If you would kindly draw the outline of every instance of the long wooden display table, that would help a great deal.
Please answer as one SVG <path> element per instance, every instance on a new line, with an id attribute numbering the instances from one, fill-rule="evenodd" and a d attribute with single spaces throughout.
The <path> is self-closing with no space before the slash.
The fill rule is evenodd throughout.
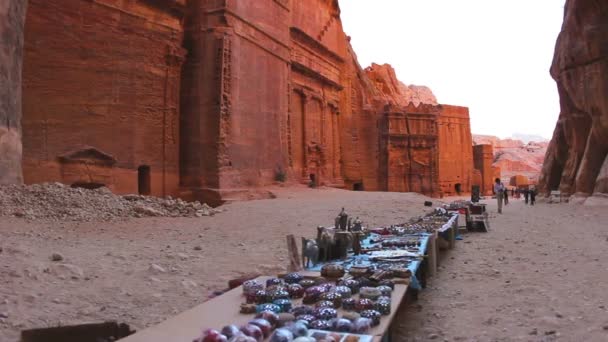
<path id="1" fill-rule="evenodd" d="M 242 325 L 253 319 L 254 315 L 239 313 L 240 305 L 245 301 L 242 286 L 223 294 L 161 323 L 143 330 L 135 334 L 120 340 L 122 342 L 191 342 L 200 335 L 202 330 L 210 328 L 219 329 L 229 324 Z M 367 334 L 373 336 L 373 341 L 381 341 L 384 336 L 388 334 L 392 322 L 407 292 L 408 285 L 396 284 L 391 299 L 391 305 L 392 309 L 390 315 L 382 316 L 380 325 L 372 328 Z M 318 273 L 302 272 L 306 276 L 318 275 Z M 261 277 L 257 279 L 263 283 L 270 277 Z M 302 300 L 293 300 L 294 305 L 299 305 Z M 344 313 L 341 309 L 338 314 Z"/>

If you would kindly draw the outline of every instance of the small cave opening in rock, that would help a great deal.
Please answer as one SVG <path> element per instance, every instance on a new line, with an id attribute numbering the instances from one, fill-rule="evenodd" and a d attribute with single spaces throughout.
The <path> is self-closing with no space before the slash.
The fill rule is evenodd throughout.
<path id="1" fill-rule="evenodd" d="M 138 167 L 138 193 L 141 195 L 149 195 L 151 192 L 151 171 L 150 166 L 146 165 L 143 165 Z"/>
<path id="2" fill-rule="evenodd" d="M 461 194 L 462 190 L 462 185 L 460 183 L 456 183 L 458 184 L 455 184 L 455 192 L 459 195 Z"/>
<path id="3" fill-rule="evenodd" d="M 105 186 L 106 185 L 102 183 L 88 182 L 78 182 L 71 184 L 72 189 L 73 188 L 82 188 L 92 190 L 100 188 Z"/>
<path id="4" fill-rule="evenodd" d="M 353 191 L 364 191 L 364 188 L 363 183 L 359 182 L 360 183 L 354 183 L 353 186 Z"/>

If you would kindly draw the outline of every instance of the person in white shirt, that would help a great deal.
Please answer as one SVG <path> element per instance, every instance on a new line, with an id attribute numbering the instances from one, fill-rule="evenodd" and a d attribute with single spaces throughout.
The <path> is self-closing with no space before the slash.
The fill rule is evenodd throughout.
<path id="1" fill-rule="evenodd" d="M 498 204 L 498 213 L 502 215 L 502 209 L 504 194 L 505 188 L 503 184 L 501 183 L 499 178 L 496 178 L 495 181 L 494 188 L 494 192 L 496 195 L 497 200 Z"/>

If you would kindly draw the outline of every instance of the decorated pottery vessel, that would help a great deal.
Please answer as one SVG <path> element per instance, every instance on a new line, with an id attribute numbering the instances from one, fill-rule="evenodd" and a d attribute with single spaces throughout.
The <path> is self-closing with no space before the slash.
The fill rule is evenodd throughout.
<path id="1" fill-rule="evenodd" d="M 273 304 L 277 305 L 281 308 L 281 312 L 288 312 L 291 310 L 292 306 L 291 300 L 282 298 L 283 299 L 277 299 L 273 301 Z"/>
<path id="2" fill-rule="evenodd" d="M 317 320 L 316 316 L 308 314 L 304 315 L 296 316 L 296 320 L 300 321 L 304 321 L 308 323 L 310 328 L 310 324 L 314 321 Z"/>
<path id="3" fill-rule="evenodd" d="M 310 315 L 314 314 L 314 308 L 310 306 L 306 305 L 299 305 L 301 306 L 296 306 L 292 308 L 290 312 L 296 316 L 297 317 L 303 315 Z"/>
<path id="4" fill-rule="evenodd" d="M 281 285 L 283 284 L 283 280 L 279 278 L 268 278 L 266 282 L 266 287 L 269 287 L 275 285 Z"/>
<path id="5" fill-rule="evenodd" d="M 393 291 L 395 287 L 395 283 L 391 280 L 383 280 L 379 282 L 380 287 L 381 286 L 389 286 Z"/>
<path id="6" fill-rule="evenodd" d="M 335 308 L 334 303 L 331 301 L 326 300 L 322 300 L 318 302 L 315 305 L 316 308 Z"/>
<path id="7" fill-rule="evenodd" d="M 248 280 L 250 281 L 245 281 L 242 286 L 243 288 L 243 292 L 246 296 L 249 293 L 255 293 L 255 291 L 261 290 L 265 289 L 263 284 L 256 280 Z"/>
<path id="8" fill-rule="evenodd" d="M 296 284 L 303 280 L 304 279 L 302 275 L 298 273 L 288 273 L 284 278 L 284 282 L 288 284 Z"/>
<path id="9" fill-rule="evenodd" d="M 383 315 L 389 315 L 391 311 L 391 302 L 381 301 L 379 301 L 375 303 L 374 309 L 379 312 Z"/>
<path id="10" fill-rule="evenodd" d="M 367 298 L 360 298 L 355 305 L 355 310 L 359 312 L 360 312 L 373 309 L 375 305 L 374 301 L 371 300 Z"/>
<path id="11" fill-rule="evenodd" d="M 371 329 L 372 325 L 372 320 L 368 318 L 359 318 L 353 321 L 353 330 L 350 332 L 357 334 L 364 334 L 368 332 Z"/>
<path id="12" fill-rule="evenodd" d="M 269 342 L 292 342 L 294 338 L 293 333 L 289 330 L 285 328 L 281 328 L 274 331 L 269 340 Z"/>
<path id="13" fill-rule="evenodd" d="M 315 286 L 308 288 L 305 290 L 305 294 L 303 299 L 303 303 L 306 304 L 311 304 L 317 302 L 320 298 L 320 297 L 323 293 L 328 292 L 323 288 L 318 286 Z"/>
<path id="14" fill-rule="evenodd" d="M 279 321 L 279 317 L 276 312 L 272 311 L 263 311 L 258 313 L 255 317 L 257 319 L 263 319 L 269 322 L 274 326 L 276 327 Z"/>
<path id="15" fill-rule="evenodd" d="M 349 288 L 350 288 L 352 294 L 356 294 L 359 292 L 360 286 L 360 282 L 356 280 L 352 279 L 346 279 L 348 280 L 341 281 L 340 284 Z"/>
<path id="16" fill-rule="evenodd" d="M 281 307 L 275 304 L 270 303 L 266 303 L 264 304 L 260 304 L 256 306 L 256 312 L 261 313 L 259 312 L 267 311 L 271 311 L 277 313 L 277 314 L 281 312 Z"/>
<path id="17" fill-rule="evenodd" d="M 340 307 L 342 302 L 342 295 L 336 292 L 327 292 L 329 293 L 324 293 L 320 295 L 320 300 L 325 301 L 329 301 L 333 302 L 333 306 L 334 308 L 338 308 Z"/>
<path id="18" fill-rule="evenodd" d="M 381 292 L 381 296 L 391 297 L 393 289 L 391 287 L 383 285 L 382 285 L 375 288 Z"/>
<path id="19" fill-rule="evenodd" d="M 353 324 L 350 320 L 341 318 L 342 319 L 338 319 L 332 320 L 332 329 L 333 331 L 346 333 L 351 332 L 353 328 Z"/>
<path id="20" fill-rule="evenodd" d="M 273 325 L 268 321 L 260 318 L 261 319 L 256 319 L 249 321 L 249 324 L 254 325 L 261 329 L 265 338 L 269 337 L 273 329 Z"/>
<path id="21" fill-rule="evenodd" d="M 304 287 L 298 284 L 291 284 L 287 287 L 287 291 L 289 294 L 290 298 L 295 299 L 303 298 L 305 291 Z"/>
<path id="22" fill-rule="evenodd" d="M 262 330 L 257 326 L 252 324 L 248 324 L 242 327 L 241 328 L 241 332 L 246 335 L 256 339 L 259 342 L 263 340 L 264 338 L 264 334 Z"/>
<path id="23" fill-rule="evenodd" d="M 346 298 L 350 298 L 352 295 L 352 290 L 347 286 L 341 285 L 343 286 L 335 286 L 337 287 L 333 288 L 333 292 L 340 294 L 343 299 Z"/>
<path id="24" fill-rule="evenodd" d="M 337 312 L 335 309 L 331 308 L 316 308 L 314 314 L 318 319 L 323 320 L 330 320 L 337 317 Z"/>
<path id="25" fill-rule="evenodd" d="M 286 290 L 282 288 L 278 288 L 270 291 L 266 291 L 266 301 L 269 302 L 273 302 L 278 299 L 289 299 L 290 297 L 289 292 Z"/>
<path id="26" fill-rule="evenodd" d="M 353 298 L 347 298 L 342 300 L 342 306 L 343 310 L 348 311 L 354 311 L 356 308 L 356 304 L 358 300 Z"/>
<path id="27" fill-rule="evenodd" d="M 322 267 L 321 271 L 321 275 L 324 277 L 335 278 L 339 278 L 345 275 L 345 270 L 343 266 L 336 264 L 327 264 Z"/>
<path id="28" fill-rule="evenodd" d="M 316 285 L 316 282 L 314 280 L 310 279 L 304 279 L 300 281 L 299 284 L 306 289 L 310 287 L 312 287 Z"/>
<path id="29" fill-rule="evenodd" d="M 365 298 L 373 300 L 377 300 L 379 297 L 383 295 L 383 294 L 380 289 L 372 287 L 362 287 L 360 290 L 360 298 Z"/>
<path id="30" fill-rule="evenodd" d="M 310 323 L 310 329 L 321 330 L 330 330 L 331 326 L 330 322 L 327 320 L 316 320 Z"/>

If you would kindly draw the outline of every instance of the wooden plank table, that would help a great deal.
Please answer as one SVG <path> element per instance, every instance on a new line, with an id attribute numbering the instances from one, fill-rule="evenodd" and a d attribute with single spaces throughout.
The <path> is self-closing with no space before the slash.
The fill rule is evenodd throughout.
<path id="1" fill-rule="evenodd" d="M 208 328 L 219 329 L 229 324 L 242 325 L 253 319 L 254 315 L 250 314 L 239 314 L 240 304 L 246 300 L 242 294 L 242 286 L 234 289 L 152 327 L 147 328 L 135 334 L 120 340 L 122 342 L 190 342 L 201 334 L 201 331 Z M 380 325 L 372 328 L 367 334 L 374 336 L 373 341 L 380 341 L 389 332 L 389 328 L 401 304 L 404 300 L 409 285 L 396 284 L 391 299 L 391 315 L 382 316 Z M 261 277 L 257 279 L 263 283 L 270 277 Z M 294 306 L 300 304 L 301 300 L 294 300 Z M 305 276 L 313 273 L 303 272 Z M 338 310 L 341 315 L 344 310 Z M 320 274 L 312 272 L 317 276 Z"/>

